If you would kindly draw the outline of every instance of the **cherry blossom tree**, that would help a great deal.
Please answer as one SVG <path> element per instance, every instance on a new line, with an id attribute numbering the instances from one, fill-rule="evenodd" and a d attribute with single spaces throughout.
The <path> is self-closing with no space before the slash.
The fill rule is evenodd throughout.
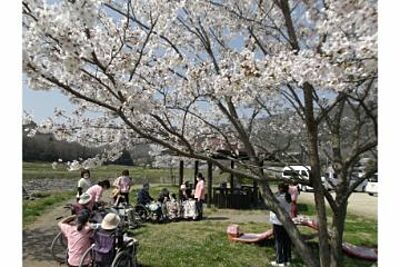
<path id="1" fill-rule="evenodd" d="M 307 266 L 343 266 L 343 258 L 341 248 L 348 198 L 352 190 L 347 173 L 360 156 L 376 148 L 377 32 L 377 3 L 373 0 L 273 0 L 269 1 L 257 0 L 205 1 L 153 0 L 63 0 L 57 1 L 23 0 L 23 71 L 30 88 L 34 90 L 58 90 L 67 96 L 76 108 L 72 115 L 57 109 L 54 115 L 34 130 L 52 132 L 57 138 L 97 147 L 107 144 L 113 148 L 96 157 L 72 165 L 96 166 L 104 160 L 120 157 L 122 151 L 146 140 L 163 147 L 183 157 L 212 162 L 222 170 L 258 181 L 266 204 L 277 214 Z M 265 132 L 293 135 L 305 133 L 307 151 L 312 173 L 310 182 L 313 187 L 320 229 L 319 234 L 320 256 L 316 258 L 287 214 L 279 206 L 269 185 L 270 179 L 261 166 L 263 159 L 273 155 L 275 150 L 258 136 L 261 129 Z M 323 155 L 331 157 L 339 177 L 335 198 L 321 186 L 321 159 Z M 343 146 L 351 141 L 343 133 L 349 119 L 343 112 L 345 106 L 352 108 L 356 123 L 350 126 L 366 135 L 362 138 L 355 133 L 351 149 L 344 154 Z M 211 157 L 221 148 L 229 151 L 240 168 L 230 169 Z M 275 123 L 271 118 L 289 111 L 296 115 L 281 123 Z M 333 213 L 333 224 L 328 226 L 324 200 L 327 199 Z M 319 147 L 322 133 L 326 133 L 329 147 L 321 152 Z M 250 160 L 241 162 L 238 151 L 244 149 Z"/>

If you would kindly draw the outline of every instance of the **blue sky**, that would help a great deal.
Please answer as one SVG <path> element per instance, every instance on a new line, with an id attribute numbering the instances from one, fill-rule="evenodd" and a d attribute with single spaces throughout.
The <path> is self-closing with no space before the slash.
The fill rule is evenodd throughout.
<path id="1" fill-rule="evenodd" d="M 22 98 L 23 106 L 23 110 L 33 115 L 33 119 L 38 122 L 44 120 L 52 115 L 55 108 L 60 108 L 68 111 L 72 111 L 72 106 L 65 95 L 61 94 L 58 90 L 46 91 L 38 91 L 30 89 L 26 84 L 23 84 L 23 100 Z"/>

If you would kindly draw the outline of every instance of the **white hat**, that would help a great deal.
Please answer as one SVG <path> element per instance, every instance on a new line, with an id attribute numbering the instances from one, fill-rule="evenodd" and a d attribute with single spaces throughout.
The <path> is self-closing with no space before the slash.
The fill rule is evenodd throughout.
<path id="1" fill-rule="evenodd" d="M 120 221 L 120 217 L 117 214 L 113 213 L 108 213 L 103 219 L 101 223 L 101 228 L 107 230 L 112 230 L 118 227 Z"/>
<path id="2" fill-rule="evenodd" d="M 88 204 L 91 200 L 92 199 L 91 195 L 85 192 L 85 193 L 82 194 L 79 198 L 79 199 L 78 203 L 82 205 Z"/>

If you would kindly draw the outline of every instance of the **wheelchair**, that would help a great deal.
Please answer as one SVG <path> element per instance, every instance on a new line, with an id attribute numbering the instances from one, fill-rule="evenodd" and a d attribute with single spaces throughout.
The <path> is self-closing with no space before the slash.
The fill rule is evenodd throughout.
<path id="1" fill-rule="evenodd" d="M 135 210 L 139 217 L 144 221 L 156 223 L 161 223 L 165 221 L 167 217 L 163 214 L 161 204 L 158 202 L 154 201 L 150 203 L 145 205 L 141 204 L 137 204 L 135 207 Z"/>
<path id="2" fill-rule="evenodd" d="M 143 225 L 143 219 L 133 206 L 128 203 L 123 199 L 122 201 L 117 201 L 119 202 L 117 206 L 113 205 L 115 206 L 110 207 L 110 212 L 112 212 L 116 214 L 121 218 L 122 226 L 122 227 L 126 227 L 131 229 L 135 229 Z M 118 196 L 122 198 L 124 197 L 122 196 Z"/>
<path id="3" fill-rule="evenodd" d="M 67 239 L 61 231 L 59 231 L 52 241 L 50 247 L 50 252 L 54 260 L 61 264 L 66 263 L 68 247 L 68 243 Z M 109 212 L 114 212 L 110 208 L 106 208 L 101 206 L 96 210 L 94 210 L 92 215 L 89 221 L 92 225 L 100 224 L 105 215 Z M 65 210 L 69 210 L 71 215 L 75 215 L 75 214 L 79 213 L 80 209 L 78 209 L 76 203 L 72 204 L 73 203 L 68 203 L 64 208 Z M 62 219 L 65 216 L 61 216 L 55 219 L 58 220 Z"/>
<path id="4" fill-rule="evenodd" d="M 94 267 L 138 267 L 137 256 L 137 251 L 139 243 L 136 239 L 127 236 L 124 227 L 118 226 L 116 233 L 116 240 L 118 240 L 114 248 L 115 250 L 114 257 L 112 260 L 111 265 L 107 264 L 103 264 L 97 261 L 96 256 L 96 243 L 92 244 L 85 252 L 82 256 L 80 262 L 79 266 L 81 267 L 85 266 Z M 90 258 L 90 262 L 87 266 L 87 260 L 88 256 Z"/>

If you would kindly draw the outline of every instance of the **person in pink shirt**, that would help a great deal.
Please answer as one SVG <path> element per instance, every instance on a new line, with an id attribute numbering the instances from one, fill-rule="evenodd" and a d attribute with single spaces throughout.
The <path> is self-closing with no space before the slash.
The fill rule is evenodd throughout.
<path id="1" fill-rule="evenodd" d="M 203 213 L 203 203 L 205 200 L 205 185 L 204 178 L 201 172 L 196 176 L 197 182 L 195 190 L 194 197 L 196 201 L 196 205 L 199 213 L 199 215 L 198 219 L 202 219 Z"/>
<path id="2" fill-rule="evenodd" d="M 291 201 L 290 214 L 292 218 L 293 218 L 297 217 L 298 213 L 297 208 L 297 200 L 299 195 L 299 191 L 298 184 L 296 181 L 290 181 L 288 192 L 289 193 L 291 197 Z"/>
<path id="3" fill-rule="evenodd" d="M 115 198 L 116 207 L 120 203 L 122 199 L 119 196 L 119 195 L 123 197 L 125 202 L 128 204 L 129 204 L 129 195 L 130 189 L 132 185 L 132 180 L 130 176 L 129 178 L 129 170 L 123 170 L 121 174 L 123 175 L 119 177 L 114 181 L 113 186 L 117 188 L 118 192 L 118 196 L 117 194 Z"/>
<path id="4" fill-rule="evenodd" d="M 78 216 L 74 215 L 68 217 L 60 221 L 58 225 L 64 235 L 68 241 L 68 263 L 67 261 L 69 267 L 76 267 L 80 266 L 80 259 L 87 249 L 91 246 L 91 242 L 90 238 L 92 234 L 93 229 L 89 226 L 88 222 L 90 216 L 88 210 L 83 210 Z M 90 257 L 86 257 L 83 263 L 83 266 L 89 266 L 90 262 Z M 75 219 L 75 224 L 72 223 Z"/>
<path id="5" fill-rule="evenodd" d="M 92 210 L 97 208 L 102 205 L 103 202 L 101 200 L 103 191 L 109 189 L 111 185 L 110 184 L 109 180 L 104 180 L 99 182 L 98 183 L 98 184 L 92 186 L 85 192 L 88 193 L 91 197 L 91 202 L 89 206 Z"/>

